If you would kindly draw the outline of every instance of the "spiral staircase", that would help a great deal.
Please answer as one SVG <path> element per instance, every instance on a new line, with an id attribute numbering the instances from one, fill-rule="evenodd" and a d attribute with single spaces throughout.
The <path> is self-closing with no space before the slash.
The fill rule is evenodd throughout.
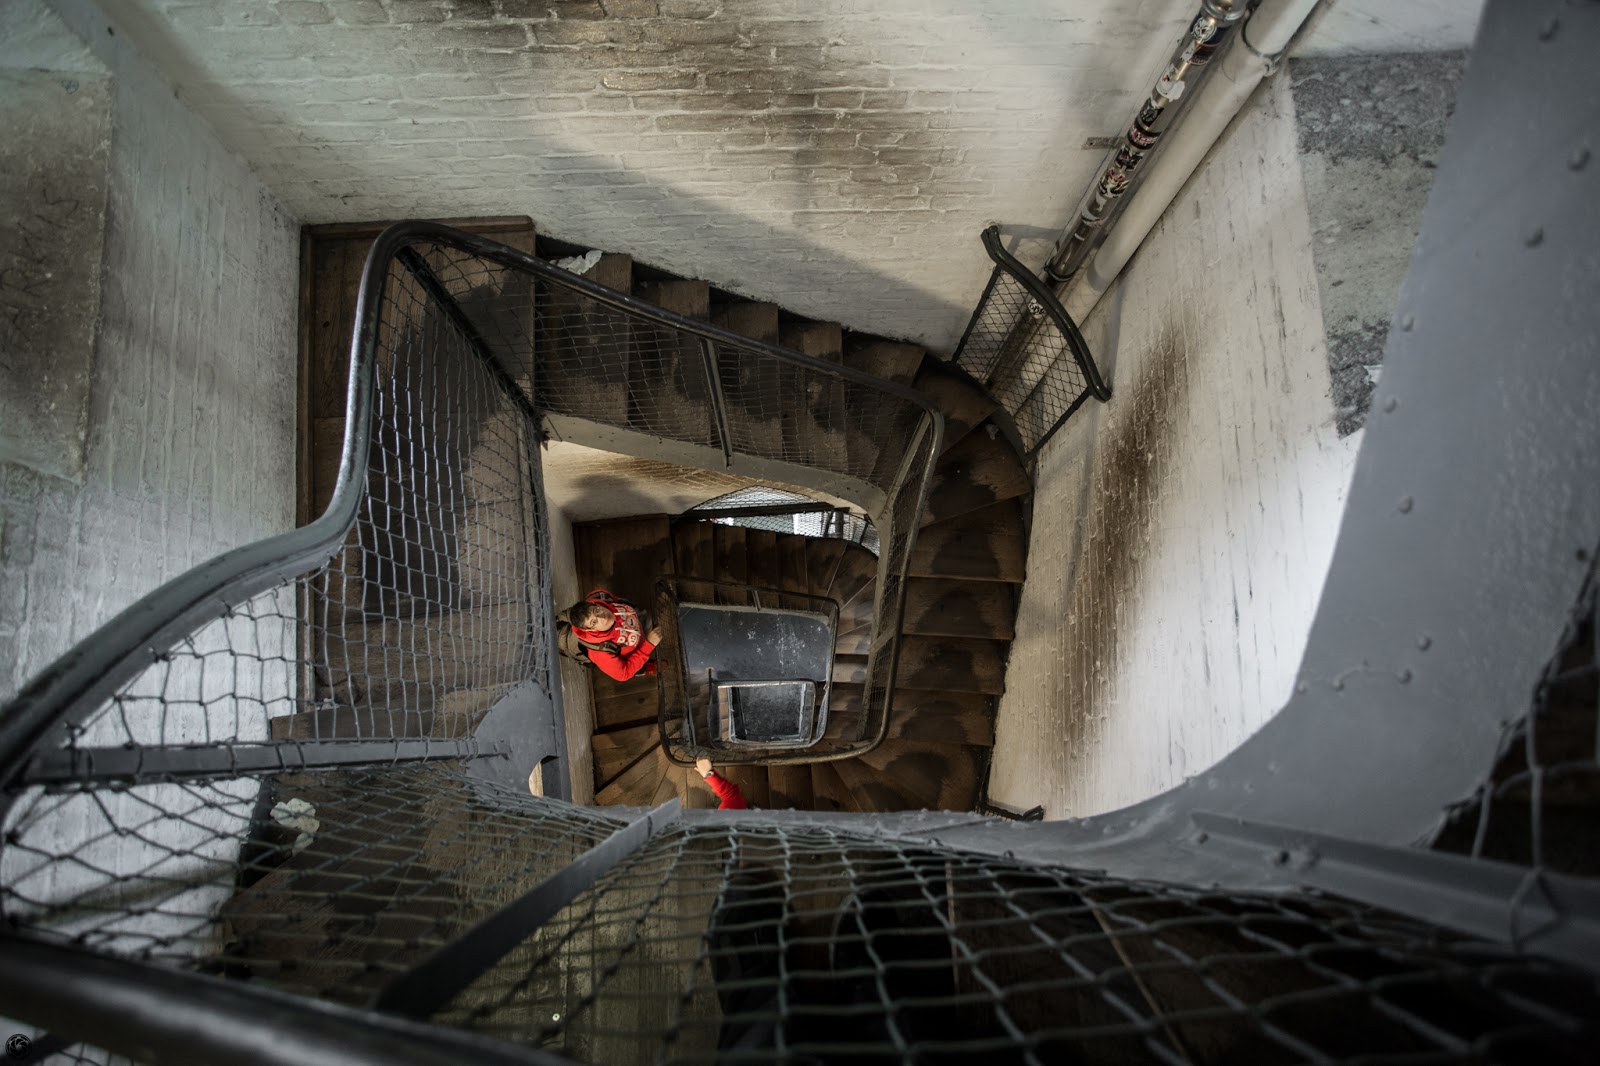
<path id="1" fill-rule="evenodd" d="M 635 266 L 629 256 L 606 253 L 584 276 L 681 314 L 910 387 L 932 400 L 944 419 L 945 435 L 908 572 L 901 653 L 887 736 L 876 748 L 857 757 L 798 764 L 721 766 L 756 807 L 858 811 L 920 809 L 971 810 L 980 798 L 1024 570 L 1031 480 L 997 415 L 997 405 L 976 382 L 922 348 L 787 314 L 777 304 L 751 301 L 701 282 Z M 831 597 L 841 608 L 829 702 L 829 726 L 836 731 L 859 714 L 878 560 L 867 549 L 847 542 L 655 515 L 575 527 L 580 583 L 644 599 L 662 574 Z M 693 770 L 672 759 L 661 743 L 660 695 L 648 681 L 619 682 L 593 671 L 595 785 L 599 804 L 648 805 L 676 796 L 691 806 L 715 803 Z M 809 405 L 796 403 L 781 432 L 799 437 L 827 432 Z M 662 379 L 645 377 L 633 383 L 635 406 L 652 407 Z M 581 255 L 588 250 L 541 240 L 541 256 Z"/>

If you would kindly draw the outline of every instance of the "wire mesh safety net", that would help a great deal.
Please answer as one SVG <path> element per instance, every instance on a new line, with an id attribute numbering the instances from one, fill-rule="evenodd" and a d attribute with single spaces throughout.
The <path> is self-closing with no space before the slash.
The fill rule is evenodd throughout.
<path id="1" fill-rule="evenodd" d="M 703 517 L 707 521 L 822 539 L 842 539 L 857 543 L 877 555 L 880 543 L 876 527 L 866 516 L 810 498 L 799 493 L 767 486 L 755 486 L 731 492 L 707 501 L 684 513 L 683 518 Z M 771 508 L 773 513 L 719 514 L 726 511 Z"/>
<path id="2" fill-rule="evenodd" d="M 1597 624 L 1600 582 L 1592 565 L 1555 653 L 1547 665 L 1527 713 L 1506 734 L 1494 766 L 1474 796 L 1453 811 L 1433 844 L 1439 850 L 1586 877 L 1600 876 L 1600 628 Z"/>
<path id="3" fill-rule="evenodd" d="M 1002 251 L 990 233 L 984 239 L 997 263 L 952 360 L 988 388 L 996 400 L 1011 414 L 1026 453 L 1031 457 L 1087 399 L 1098 394 L 1103 398 L 1109 395 L 1099 383 L 1098 372 L 1080 338 L 1075 348 L 1076 329 L 1053 296 L 1026 283 L 1034 280 L 1020 264 Z"/>

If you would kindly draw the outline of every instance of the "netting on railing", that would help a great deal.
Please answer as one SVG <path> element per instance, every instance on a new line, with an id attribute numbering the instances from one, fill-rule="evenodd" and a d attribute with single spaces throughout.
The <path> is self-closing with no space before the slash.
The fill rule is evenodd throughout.
<path id="1" fill-rule="evenodd" d="M 595 1062 L 995 1061 L 1033 1063 L 1344 1061 L 1367 1056 L 1397 1063 L 1578 1055 L 1596 994 L 1594 980 L 1559 967 L 1483 947 L 1371 909 L 1326 900 L 1274 898 L 1124 881 L 815 829 L 754 827 L 682 830 L 660 835 L 588 890 L 542 930 L 459 994 L 439 1020 Z"/>
<path id="2" fill-rule="evenodd" d="M 1087 344 L 1052 292 L 1000 246 L 997 230 L 992 227 L 983 234 L 984 244 L 996 265 L 952 360 L 986 387 L 1011 415 L 1029 459 L 1089 397 L 1107 401 L 1111 393 L 1101 380 Z"/>
<path id="3" fill-rule="evenodd" d="M 842 507 L 832 506 L 794 492 L 762 486 L 738 490 L 709 500 L 682 514 L 681 519 L 701 519 L 718 523 L 823 539 L 840 539 L 860 544 L 877 555 L 880 545 L 877 529 L 867 517 Z"/>
<path id="4" fill-rule="evenodd" d="M 1433 845 L 1441 850 L 1585 877 L 1600 876 L 1600 628 L 1597 624 L 1600 582 L 1592 568 L 1557 648 L 1535 693 L 1529 711 L 1506 735 L 1492 772 L 1473 798 L 1454 811 Z"/>

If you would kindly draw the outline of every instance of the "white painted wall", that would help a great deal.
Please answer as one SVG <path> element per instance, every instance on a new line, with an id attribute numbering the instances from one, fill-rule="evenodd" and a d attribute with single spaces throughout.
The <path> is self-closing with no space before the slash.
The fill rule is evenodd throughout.
<path id="1" fill-rule="evenodd" d="M 7 592 L 0 604 L 0 696 L 7 696 L 69 646 L 161 582 L 226 549 L 293 527 L 296 326 L 297 222 L 131 47 L 125 35 L 112 35 L 87 0 L 59 0 L 63 21 L 92 45 L 115 80 L 101 310 L 96 336 L 84 478 L 82 485 L 9 466 L 0 471 L 0 518 L 4 525 L 0 580 Z"/>
<path id="2" fill-rule="evenodd" d="M 0 466 L 0 661 L 0 699 L 6 698 L 55 657 L 156 585 L 223 551 L 293 526 L 298 222 L 141 56 L 88 0 L 57 0 L 36 18 L 57 18 L 90 48 L 114 79 L 100 312 L 96 323 L 81 484 L 14 465 Z M 58 800 L 53 818 L 36 824 L 15 808 L 7 828 L 44 833 L 48 849 L 73 854 L 78 862 L 48 864 L 25 847 L 6 849 L 5 884 L 30 898 L 68 897 L 95 888 L 117 871 L 141 871 L 194 885 L 139 921 L 124 922 L 107 944 L 138 950 L 145 934 L 183 938 L 206 936 L 203 915 L 230 891 L 232 860 L 254 796 L 253 786 L 223 784 L 209 788 L 148 787 L 98 803 L 77 798 Z M 244 738 L 266 735 L 264 719 L 223 700 L 201 713 L 165 715 L 147 705 L 129 713 L 142 735 L 174 741 L 201 739 L 207 730 L 237 729 Z M 149 804 L 187 812 L 149 839 L 113 834 L 110 818 L 149 821 Z M 174 690 L 209 698 L 233 681 L 213 666 L 207 676 L 176 670 Z M 262 626 L 265 655 L 281 651 L 288 624 Z M 247 678 L 265 693 L 283 690 L 290 672 L 285 664 L 274 677 Z M 90 906 L 71 919 L 78 924 L 100 921 Z M 60 41 L 57 24 L 37 38 Z"/>
<path id="3" fill-rule="evenodd" d="M 1041 453 L 1029 565 L 997 728 L 991 796 L 1018 809 L 1042 802 L 1051 818 L 1087 815 L 1146 798 L 1215 763 L 1269 718 L 1288 696 L 1331 555 L 1359 435 L 1339 440 L 1334 425 L 1322 320 L 1288 79 L 1276 78 L 1263 88 L 1164 217 L 1128 270 L 1087 322 L 1091 344 L 1110 357 L 1115 395 L 1110 405 L 1090 405 Z"/>

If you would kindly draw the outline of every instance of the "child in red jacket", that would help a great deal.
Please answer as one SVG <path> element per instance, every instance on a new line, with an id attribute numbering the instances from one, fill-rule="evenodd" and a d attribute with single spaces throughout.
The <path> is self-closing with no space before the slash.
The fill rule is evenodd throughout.
<path id="1" fill-rule="evenodd" d="M 563 613 L 578 646 L 562 651 L 573 656 L 585 658 L 603 672 L 618 681 L 627 681 L 641 672 L 651 676 L 656 673 L 656 664 L 650 660 L 662 636 L 659 627 L 644 628 L 649 624 L 647 616 L 631 604 L 604 590 L 593 590 L 585 599 Z"/>
<path id="2" fill-rule="evenodd" d="M 713 772 L 711 760 L 705 757 L 701 757 L 696 760 L 696 768 L 719 798 L 719 809 L 738 810 L 748 808 L 738 785 Z"/>

